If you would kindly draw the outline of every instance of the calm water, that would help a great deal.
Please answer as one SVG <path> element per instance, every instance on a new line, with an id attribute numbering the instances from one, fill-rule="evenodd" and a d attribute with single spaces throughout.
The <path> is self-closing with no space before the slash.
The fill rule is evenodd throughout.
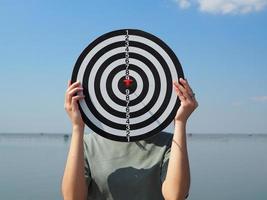
<path id="1" fill-rule="evenodd" d="M 193 135 L 188 138 L 188 146 L 192 180 L 189 200 L 267 200 L 267 135 L 215 135 Z M 69 145 L 70 139 L 61 135 L 32 135 L 28 134 L 18 135 L 8 135 L 0 134 L 0 200 L 45 200 L 62 199 L 60 195 L 60 186 Z"/>

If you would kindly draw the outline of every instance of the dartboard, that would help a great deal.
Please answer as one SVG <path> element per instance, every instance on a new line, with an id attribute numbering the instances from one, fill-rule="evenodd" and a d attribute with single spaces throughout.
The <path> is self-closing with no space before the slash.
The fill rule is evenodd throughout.
<path id="1" fill-rule="evenodd" d="M 77 60 L 72 73 L 72 82 L 79 80 L 82 85 L 85 98 L 79 101 L 79 108 L 83 119 L 87 126 L 96 133 L 108 139 L 119 141 L 133 141 L 142 140 L 157 134 L 169 125 L 175 117 L 176 112 L 180 105 L 179 99 L 173 88 L 173 81 L 178 79 L 184 76 L 179 60 L 171 49 L 159 38 L 149 33 L 140 30 L 132 29 L 123 29 L 106 33 L 96 39 L 85 48 Z"/>

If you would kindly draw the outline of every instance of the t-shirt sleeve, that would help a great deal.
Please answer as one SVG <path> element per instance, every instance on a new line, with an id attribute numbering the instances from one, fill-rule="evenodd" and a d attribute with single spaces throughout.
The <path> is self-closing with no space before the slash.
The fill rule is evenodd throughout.
<path id="1" fill-rule="evenodd" d="M 168 142 L 167 149 L 165 152 L 162 163 L 161 170 L 161 182 L 163 183 L 166 177 L 168 166 L 169 160 L 171 149 L 172 139 Z M 189 194 L 190 193 L 188 193 L 185 198 L 186 199 L 188 198 Z"/>
<path id="2" fill-rule="evenodd" d="M 168 165 L 170 155 L 171 149 L 171 143 L 169 140 L 167 147 L 166 151 L 165 151 L 161 167 L 161 182 L 163 183 L 166 177 Z"/>
<path id="3" fill-rule="evenodd" d="M 88 156 L 88 145 L 85 139 L 84 140 L 84 173 L 86 182 L 88 186 L 89 187 L 92 178 L 91 177 L 91 173 L 89 165 Z"/>

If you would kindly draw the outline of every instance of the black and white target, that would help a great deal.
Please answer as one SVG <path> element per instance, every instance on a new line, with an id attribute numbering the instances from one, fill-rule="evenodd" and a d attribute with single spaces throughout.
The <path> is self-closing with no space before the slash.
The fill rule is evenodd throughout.
<path id="1" fill-rule="evenodd" d="M 83 86 L 85 98 L 79 101 L 79 106 L 83 120 L 94 132 L 112 140 L 121 141 L 128 141 L 126 135 L 125 86 L 123 81 L 125 78 L 125 41 L 126 31 L 128 30 L 129 42 L 129 74 L 132 81 L 129 98 L 130 98 L 129 109 L 130 107 L 130 141 L 135 141 L 145 139 L 158 133 L 168 126 L 174 118 L 177 110 L 180 105 L 179 99 L 173 87 L 173 81 L 184 77 L 181 65 L 178 59 L 172 50 L 159 38 L 149 33 L 140 30 L 132 29 L 124 29 L 110 32 L 99 37 L 86 47 L 79 57 L 75 65 L 72 75 L 72 82 L 79 80 Z"/>

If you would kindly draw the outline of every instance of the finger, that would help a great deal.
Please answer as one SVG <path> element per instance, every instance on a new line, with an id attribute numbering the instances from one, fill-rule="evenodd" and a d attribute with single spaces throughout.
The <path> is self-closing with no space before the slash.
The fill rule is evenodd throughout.
<path id="1" fill-rule="evenodd" d="M 178 96 L 180 100 L 181 101 L 185 101 L 186 99 L 183 95 L 179 90 L 180 89 L 175 88 L 177 89 L 175 89 Z"/>
<path id="2" fill-rule="evenodd" d="M 65 97 L 65 105 L 69 104 L 70 102 L 70 100 L 67 92 L 66 90 Z M 68 91 L 68 87 L 69 88 L 71 84 L 71 80 L 68 80 L 67 89 Z"/>
<path id="3" fill-rule="evenodd" d="M 180 92 L 183 93 L 183 89 L 182 91 L 183 88 L 181 88 L 179 83 L 176 81 L 174 81 L 174 86 L 179 89 Z"/>
<path id="4" fill-rule="evenodd" d="M 68 87 L 67 92 L 75 88 L 76 87 L 80 86 L 80 82 L 78 81 L 75 82 Z"/>
<path id="5" fill-rule="evenodd" d="M 83 95 L 78 95 L 72 98 L 72 103 L 78 102 L 77 101 L 85 98 L 85 96 Z"/>
<path id="6" fill-rule="evenodd" d="M 184 82 L 184 86 L 186 87 L 189 92 L 189 94 L 192 100 L 195 101 L 196 101 L 195 96 L 195 94 L 189 84 L 187 80 L 188 79 L 185 79 L 181 81 Z"/>
<path id="7" fill-rule="evenodd" d="M 193 92 L 190 86 L 189 85 L 187 80 L 182 78 L 179 79 L 179 80 L 183 86 L 185 88 L 186 88 L 190 95 L 191 96 L 193 96 Z"/>
<path id="8" fill-rule="evenodd" d="M 75 94 L 80 92 L 84 90 L 83 89 L 82 87 L 77 87 L 73 89 L 68 92 L 68 95 L 71 97 L 75 96 Z"/>
<path id="9" fill-rule="evenodd" d="M 65 95 L 65 104 L 70 102 L 69 96 L 67 94 L 68 88 Z M 71 85 L 71 80 L 68 80 L 68 84 L 67 87 L 69 88 Z"/>
<path id="10" fill-rule="evenodd" d="M 76 110 L 78 108 L 77 105 L 77 101 L 84 99 L 86 97 L 83 95 L 78 95 L 72 98 L 72 107 Z"/>
<path id="11" fill-rule="evenodd" d="M 182 92 L 180 90 L 178 86 L 177 82 L 172 83 L 174 84 L 174 88 L 180 100 L 183 101 L 185 100 L 185 97 L 184 97 Z"/>
<path id="12" fill-rule="evenodd" d="M 72 99 L 74 96 L 83 95 L 82 90 L 83 92 L 83 88 L 79 87 L 77 87 L 71 90 L 72 91 L 67 92 L 67 103 L 70 104 L 71 104 Z"/>
<path id="13" fill-rule="evenodd" d="M 176 85 L 177 89 L 178 87 L 179 89 L 182 93 L 183 96 L 187 99 L 191 99 L 191 97 L 189 93 L 186 88 L 185 88 L 179 83 L 177 83 Z"/>
<path id="14" fill-rule="evenodd" d="M 176 85 L 181 91 L 188 101 L 191 102 L 193 101 L 194 103 L 196 102 L 195 95 L 189 85 L 187 80 L 185 79 L 181 79 L 180 77 L 180 80 L 181 84 L 180 84 L 176 82 Z M 184 85 L 181 85 L 182 84 Z M 188 88 L 185 88 L 186 87 Z"/>

